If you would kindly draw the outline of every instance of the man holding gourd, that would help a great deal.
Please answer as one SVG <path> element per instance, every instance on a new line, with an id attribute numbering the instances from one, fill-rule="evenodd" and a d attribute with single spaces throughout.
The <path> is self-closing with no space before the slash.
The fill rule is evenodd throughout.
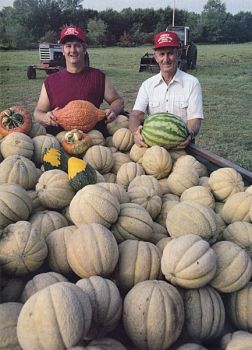
<path id="1" fill-rule="evenodd" d="M 192 141 L 199 131 L 203 117 L 203 108 L 201 88 L 200 84 L 197 78 L 180 70 L 178 67 L 181 52 L 179 39 L 176 33 L 171 31 L 166 31 L 156 34 L 154 41 L 154 56 L 160 68 L 160 73 L 144 81 L 140 88 L 132 111 L 129 120 L 129 127 L 134 135 L 134 140 L 137 145 L 144 147 L 149 147 L 144 140 L 143 124 L 146 112 L 148 121 L 148 115 L 152 115 L 156 113 L 169 113 L 177 116 L 186 123 L 188 132 L 185 140 L 176 146 L 176 149 L 183 149 Z"/>
<path id="2" fill-rule="evenodd" d="M 55 111 L 66 106 L 70 102 L 76 100 L 83 100 L 91 102 L 95 107 L 99 108 L 101 104 L 105 101 L 109 104 L 109 108 L 105 110 L 106 118 L 98 123 L 95 127 L 106 135 L 106 123 L 112 122 L 116 117 L 119 114 L 123 111 L 124 103 L 123 99 L 116 90 L 107 76 L 100 70 L 86 66 L 85 61 L 86 49 L 85 34 L 81 29 L 74 26 L 69 26 L 62 30 L 60 36 L 60 42 L 62 46 L 63 55 L 66 62 L 66 68 L 46 77 L 42 87 L 38 102 L 34 112 L 34 117 L 36 121 L 42 124 L 47 128 L 48 132 L 55 134 L 61 130 L 58 123 Z"/>

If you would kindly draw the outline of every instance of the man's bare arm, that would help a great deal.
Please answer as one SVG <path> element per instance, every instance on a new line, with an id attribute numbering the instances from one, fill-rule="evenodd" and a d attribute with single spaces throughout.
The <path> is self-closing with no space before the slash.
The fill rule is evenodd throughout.
<path id="1" fill-rule="evenodd" d="M 45 87 L 43 83 L 42 87 L 38 102 L 35 108 L 34 113 L 34 120 L 38 122 L 45 126 L 56 126 L 58 125 L 55 119 L 53 114 L 50 110 L 50 104 L 48 96 Z"/>
<path id="2" fill-rule="evenodd" d="M 133 110 L 130 115 L 129 120 L 129 128 L 134 136 L 134 141 L 136 145 L 143 147 L 147 147 L 149 146 L 144 143 L 141 133 L 143 126 L 141 125 L 144 120 L 144 113 L 141 111 L 137 110 Z"/>
<path id="3" fill-rule="evenodd" d="M 105 82 L 105 90 L 104 97 L 105 101 L 111 106 L 106 110 L 107 118 L 107 122 L 110 122 L 114 120 L 118 114 L 122 113 L 124 109 L 124 101 L 123 99 L 116 90 L 112 84 L 112 83 L 108 77 L 106 75 Z"/>

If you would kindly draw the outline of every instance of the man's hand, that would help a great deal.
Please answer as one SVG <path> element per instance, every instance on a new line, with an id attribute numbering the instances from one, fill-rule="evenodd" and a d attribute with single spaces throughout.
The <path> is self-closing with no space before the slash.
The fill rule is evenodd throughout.
<path id="1" fill-rule="evenodd" d="M 133 135 L 134 137 L 134 141 L 137 146 L 148 148 L 148 146 L 145 142 L 144 144 L 143 138 L 141 134 L 141 131 L 143 127 L 141 124 L 134 133 Z"/>
<path id="2" fill-rule="evenodd" d="M 105 111 L 106 115 L 105 125 L 106 124 L 110 123 L 116 119 L 116 115 L 114 111 L 110 109 L 106 109 Z"/>
<path id="3" fill-rule="evenodd" d="M 58 124 L 56 118 L 53 113 L 55 110 L 59 109 L 58 107 L 56 108 L 52 111 L 48 111 L 45 115 L 45 117 L 43 121 L 46 126 L 58 126 Z"/>
<path id="4" fill-rule="evenodd" d="M 175 147 L 173 148 L 170 149 L 172 150 L 180 150 L 184 149 L 188 146 L 192 139 L 191 137 L 191 133 L 187 138 L 186 140 L 185 140 L 181 143 Z"/>

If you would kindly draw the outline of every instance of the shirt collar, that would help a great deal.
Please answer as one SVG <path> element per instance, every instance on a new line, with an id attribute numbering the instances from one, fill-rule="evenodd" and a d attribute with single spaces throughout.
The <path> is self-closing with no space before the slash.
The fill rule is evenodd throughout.
<path id="1" fill-rule="evenodd" d="M 177 82 L 181 84 L 183 88 L 183 82 L 182 73 L 180 69 L 177 69 L 177 70 L 173 78 L 170 83 L 171 85 L 173 82 Z M 161 72 L 159 72 L 155 77 L 154 86 L 156 86 L 160 84 L 160 83 L 164 83 L 164 81 L 162 77 Z"/>

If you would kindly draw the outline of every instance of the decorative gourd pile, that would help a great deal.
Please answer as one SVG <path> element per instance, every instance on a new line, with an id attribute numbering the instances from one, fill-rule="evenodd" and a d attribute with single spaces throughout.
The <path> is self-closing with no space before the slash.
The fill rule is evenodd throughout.
<path id="1" fill-rule="evenodd" d="M 66 132 L 53 136 L 46 133 L 45 128 L 34 122 L 28 134 L 13 132 L 3 137 L 0 142 L 0 349 L 46 350 L 83 349 L 129 350 L 252 349 L 252 260 L 252 186 L 246 188 L 241 175 L 231 168 L 220 169 L 209 174 L 205 166 L 184 151 L 169 151 L 158 145 L 145 149 L 134 145 L 126 117 L 120 116 L 107 127 L 111 136 L 105 139 L 99 131 L 93 130 L 88 133 L 93 145 L 76 155 L 67 154 L 62 145 Z"/>

